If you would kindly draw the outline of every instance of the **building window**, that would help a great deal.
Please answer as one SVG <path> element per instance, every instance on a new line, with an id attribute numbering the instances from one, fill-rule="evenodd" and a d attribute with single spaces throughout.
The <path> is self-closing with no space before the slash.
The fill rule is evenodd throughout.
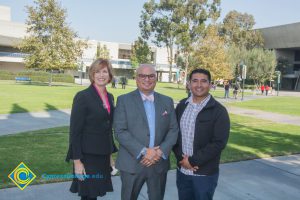
<path id="1" fill-rule="evenodd" d="M 131 55 L 131 50 L 123 49 L 119 49 L 119 53 L 118 58 L 121 59 L 130 59 Z"/>
<path id="2" fill-rule="evenodd" d="M 294 64 L 294 71 L 300 71 L 300 64 Z"/>
<path id="3" fill-rule="evenodd" d="M 295 61 L 300 61 L 300 50 L 296 50 L 295 53 Z"/>

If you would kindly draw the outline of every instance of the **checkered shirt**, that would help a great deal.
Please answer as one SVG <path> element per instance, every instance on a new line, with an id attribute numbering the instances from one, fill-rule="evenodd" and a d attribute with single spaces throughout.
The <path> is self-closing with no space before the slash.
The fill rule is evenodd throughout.
<path id="1" fill-rule="evenodd" d="M 182 141 L 182 150 L 183 154 L 190 156 L 194 155 L 193 154 L 193 145 L 195 128 L 195 124 L 198 113 L 204 108 L 210 99 L 211 95 L 208 95 L 206 98 L 199 103 L 193 103 L 193 96 L 189 97 L 185 103 L 189 103 L 188 104 L 181 118 L 180 122 L 180 126 Z M 197 176 L 197 174 L 194 174 L 192 170 L 186 169 L 182 167 L 181 167 L 180 171 L 185 174 L 188 175 L 193 175 Z"/>

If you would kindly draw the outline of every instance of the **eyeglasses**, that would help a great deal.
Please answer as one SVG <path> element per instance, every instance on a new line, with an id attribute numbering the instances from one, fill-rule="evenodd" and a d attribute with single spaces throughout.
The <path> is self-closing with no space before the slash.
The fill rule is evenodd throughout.
<path id="1" fill-rule="evenodd" d="M 156 76 L 155 74 L 147 74 L 149 75 L 145 74 L 138 74 L 138 78 L 143 79 L 141 80 L 146 80 L 147 76 L 149 80 L 153 80 L 157 77 Z"/>
<path id="2" fill-rule="evenodd" d="M 201 84 L 206 84 L 210 82 L 206 79 L 194 79 L 192 80 L 191 81 L 191 82 L 196 83 L 199 81 Z"/>

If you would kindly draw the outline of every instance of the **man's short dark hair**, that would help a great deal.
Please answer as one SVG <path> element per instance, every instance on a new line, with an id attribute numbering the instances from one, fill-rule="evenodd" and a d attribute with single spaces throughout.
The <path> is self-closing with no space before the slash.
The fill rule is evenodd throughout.
<path id="1" fill-rule="evenodd" d="M 189 77 L 189 81 L 191 81 L 192 75 L 197 73 L 201 73 L 207 75 L 208 77 L 208 81 L 211 82 L 211 75 L 209 71 L 205 69 L 199 68 L 198 69 L 194 69 L 190 74 Z"/>

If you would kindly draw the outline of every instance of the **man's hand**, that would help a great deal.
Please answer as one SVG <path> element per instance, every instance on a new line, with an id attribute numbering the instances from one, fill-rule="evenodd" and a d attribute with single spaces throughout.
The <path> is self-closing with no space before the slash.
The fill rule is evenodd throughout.
<path id="1" fill-rule="evenodd" d="M 163 153 L 160 148 L 161 147 L 158 146 L 154 147 L 154 148 L 156 152 L 156 154 L 153 159 L 155 162 L 159 162 L 159 161 L 161 158 L 163 154 Z"/>
<path id="2" fill-rule="evenodd" d="M 142 161 L 141 159 L 141 164 L 145 165 L 144 166 L 148 167 L 154 164 L 159 161 L 163 153 L 162 152 L 159 148 L 159 146 L 152 148 L 147 148 L 146 154 L 144 155 Z"/>
<path id="3" fill-rule="evenodd" d="M 183 168 L 191 170 L 196 171 L 199 169 L 198 166 L 193 166 L 195 167 L 191 166 L 191 165 L 188 160 L 189 156 L 185 155 L 183 155 L 183 158 L 179 163 Z"/>

